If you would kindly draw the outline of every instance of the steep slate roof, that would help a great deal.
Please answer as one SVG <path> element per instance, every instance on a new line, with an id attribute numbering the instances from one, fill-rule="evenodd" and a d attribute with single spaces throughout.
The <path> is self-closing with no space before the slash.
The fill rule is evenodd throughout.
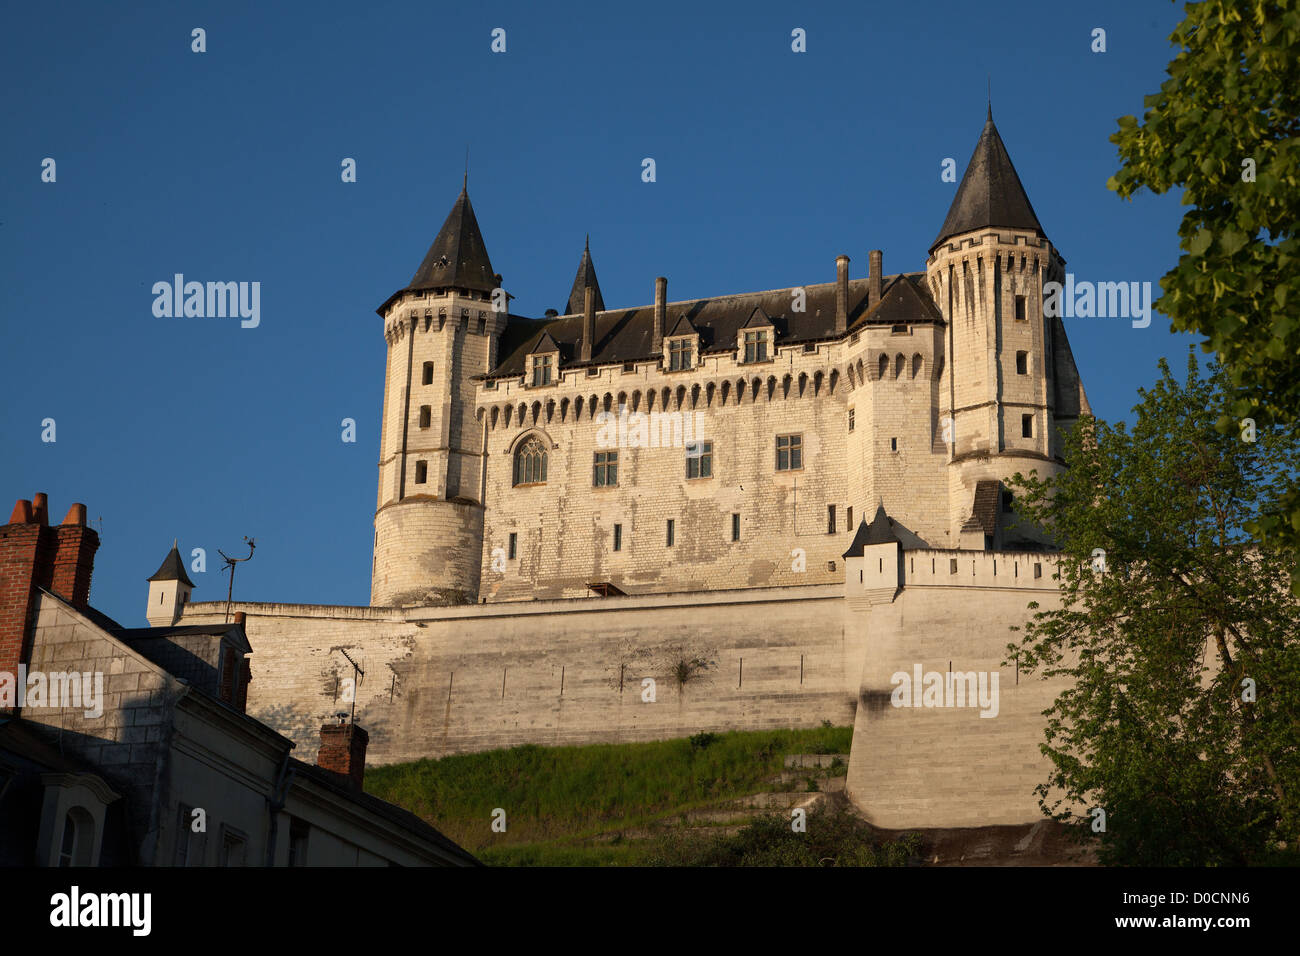
<path id="1" fill-rule="evenodd" d="M 588 238 L 574 281 L 564 314 L 568 315 L 583 314 L 585 306 L 585 289 L 589 286 L 593 288 L 594 310 L 600 312 L 606 310 L 599 286 L 590 252 Z"/>
<path id="2" fill-rule="evenodd" d="M 862 557 L 866 546 L 901 542 L 892 527 L 892 523 L 881 502 L 870 525 L 863 519 L 848 550 L 841 556 L 846 557 Z"/>
<path id="3" fill-rule="evenodd" d="M 990 108 L 986 122 L 939 235 L 929 248 L 931 252 L 944 241 L 956 235 L 989 227 L 999 227 L 1032 230 L 1040 236 L 1045 235 L 993 121 Z"/>
<path id="4" fill-rule="evenodd" d="M 404 291 L 414 291 L 438 288 L 458 288 L 491 293 L 498 285 L 467 191 L 467 186 L 463 186 L 461 192 L 413 278 Z"/>
<path id="5" fill-rule="evenodd" d="M 192 588 L 196 587 L 185 572 L 184 563 L 179 553 L 175 542 L 159 569 L 146 580 L 151 581 L 165 581 L 176 580 Z"/>
<path id="6" fill-rule="evenodd" d="M 683 313 L 669 331 L 665 334 L 665 338 L 694 335 L 698 335 L 698 332 L 685 313 Z"/>
<path id="7" fill-rule="evenodd" d="M 806 311 L 792 312 L 793 288 L 668 303 L 665 327 L 673 330 L 684 315 L 700 336 L 700 348 L 703 353 L 735 351 L 737 333 L 760 308 L 776 329 L 776 346 L 840 338 L 835 331 L 835 281 L 806 286 Z M 924 272 L 891 276 L 879 303 L 867 313 L 868 278 L 849 281 L 849 332 L 855 326 L 944 321 L 926 289 Z M 513 377 L 523 374 L 525 362 L 544 330 L 559 344 L 562 362 L 567 368 L 579 364 L 582 315 L 532 320 L 511 316 L 499 348 L 500 362 L 487 378 Z M 591 365 L 600 365 L 658 358 L 652 347 L 654 308 L 652 304 L 633 308 L 598 312 L 595 318 L 596 333 Z"/>
<path id="8" fill-rule="evenodd" d="M 869 526 L 863 518 L 849 548 L 842 557 L 863 557 L 865 547 L 879 544 L 896 543 L 900 544 L 903 550 L 929 549 L 930 545 L 907 527 L 887 515 L 882 502 Z"/>
<path id="9" fill-rule="evenodd" d="M 981 530 L 987 535 L 992 535 L 996 531 L 998 510 L 1000 501 L 1000 481 L 993 479 L 977 480 L 972 513 L 964 524 L 962 530 Z"/>
<path id="10" fill-rule="evenodd" d="M 559 350 L 559 346 L 548 333 L 543 332 L 536 344 L 531 350 L 529 354 L 545 353 Z"/>

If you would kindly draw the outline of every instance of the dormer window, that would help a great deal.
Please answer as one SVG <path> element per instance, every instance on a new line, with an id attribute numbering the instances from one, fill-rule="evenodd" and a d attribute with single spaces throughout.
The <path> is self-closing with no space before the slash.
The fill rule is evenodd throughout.
<path id="1" fill-rule="evenodd" d="M 536 387 L 548 385 L 552 383 L 553 355 L 536 355 L 532 357 L 532 385 Z"/>
<path id="2" fill-rule="evenodd" d="M 669 371 L 687 370 L 693 367 L 693 343 L 689 338 L 673 339 L 669 344 Z"/>
<path id="3" fill-rule="evenodd" d="M 768 336 L 766 331 L 745 331 L 744 336 L 744 363 L 753 363 L 766 361 L 768 356 Z"/>

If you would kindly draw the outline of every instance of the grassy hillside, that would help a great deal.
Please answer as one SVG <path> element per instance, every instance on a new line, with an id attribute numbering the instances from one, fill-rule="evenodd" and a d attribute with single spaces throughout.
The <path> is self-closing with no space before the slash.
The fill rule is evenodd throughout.
<path id="1" fill-rule="evenodd" d="M 844 854 L 859 863 L 900 862 L 907 854 L 874 856 L 868 831 L 848 814 L 834 807 L 809 811 L 820 822 L 815 839 L 791 833 L 788 810 L 755 811 L 737 808 L 737 800 L 781 788 L 817 791 L 816 774 L 783 770 L 787 754 L 847 754 L 852 728 L 825 726 L 809 730 L 722 733 L 656 742 L 564 747 L 527 746 L 367 769 L 367 791 L 412 810 L 488 863 L 534 865 L 814 863 L 825 857 L 827 838 L 851 844 Z M 492 832 L 493 811 L 505 811 L 505 833 Z M 842 765 L 826 772 L 843 775 Z M 711 826 L 697 826 L 703 816 Z"/>

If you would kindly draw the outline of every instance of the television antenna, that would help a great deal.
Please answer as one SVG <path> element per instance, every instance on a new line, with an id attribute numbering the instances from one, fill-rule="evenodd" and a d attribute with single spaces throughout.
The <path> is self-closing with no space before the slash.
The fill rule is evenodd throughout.
<path id="1" fill-rule="evenodd" d="M 246 558 L 232 558 L 226 555 L 218 548 L 218 552 L 227 564 L 223 571 L 229 570 L 230 578 L 228 592 L 228 599 L 226 609 L 225 622 L 229 624 L 230 616 L 230 610 L 233 597 L 233 583 L 237 564 L 251 559 L 255 546 L 255 540 L 246 536 L 242 539 L 249 545 L 250 553 Z"/>

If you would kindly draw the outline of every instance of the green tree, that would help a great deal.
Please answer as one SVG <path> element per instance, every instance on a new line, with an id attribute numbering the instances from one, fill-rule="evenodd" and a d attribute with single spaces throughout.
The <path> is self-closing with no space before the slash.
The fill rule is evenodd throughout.
<path id="1" fill-rule="evenodd" d="M 1174 330 L 1205 334 L 1204 351 L 1215 353 L 1227 369 L 1233 397 L 1217 427 L 1224 432 L 1239 432 L 1244 419 L 1295 426 L 1300 398 L 1300 137 L 1300 0 L 1211 0 L 1186 4 L 1186 18 L 1169 38 L 1179 51 L 1167 69 L 1169 77 L 1156 94 L 1145 97 L 1143 121 L 1125 115 L 1111 141 L 1117 145 L 1122 167 L 1107 184 L 1125 199 L 1144 186 L 1158 194 L 1180 186 L 1188 209 L 1179 228 L 1181 255 L 1176 267 L 1161 279 L 1163 294 L 1154 305 L 1171 319 Z M 1272 540 L 1295 551 L 1300 544 L 1300 483 L 1291 481 L 1258 513 L 1250 530 L 1262 540 Z M 1300 594 L 1300 568 L 1292 564 L 1293 588 Z"/>
<path id="2" fill-rule="evenodd" d="M 1060 547 L 1060 609 L 1036 611 L 1008 652 L 1023 672 L 1069 677 L 1069 686 L 1048 710 L 1044 751 L 1053 769 L 1038 790 L 1042 810 L 1092 836 L 1093 815 L 1080 819 L 1070 807 L 1105 810 L 1105 831 L 1096 835 L 1103 863 L 1154 865 L 1220 865 L 1264 862 L 1279 852 L 1279 842 L 1297 850 L 1296 795 L 1300 780 L 1300 604 L 1287 586 L 1289 563 L 1283 551 L 1255 543 L 1243 529 L 1286 480 L 1297 449 L 1289 432 L 1262 428 L 1252 443 L 1214 427 L 1225 401 L 1226 374 L 1216 365 L 1206 379 L 1190 355 L 1186 383 L 1176 381 L 1162 360 L 1160 381 L 1141 396 L 1132 429 L 1086 416 L 1066 438 L 1067 471 L 1046 480 L 1013 476 L 1019 514 L 1051 535 Z"/>

